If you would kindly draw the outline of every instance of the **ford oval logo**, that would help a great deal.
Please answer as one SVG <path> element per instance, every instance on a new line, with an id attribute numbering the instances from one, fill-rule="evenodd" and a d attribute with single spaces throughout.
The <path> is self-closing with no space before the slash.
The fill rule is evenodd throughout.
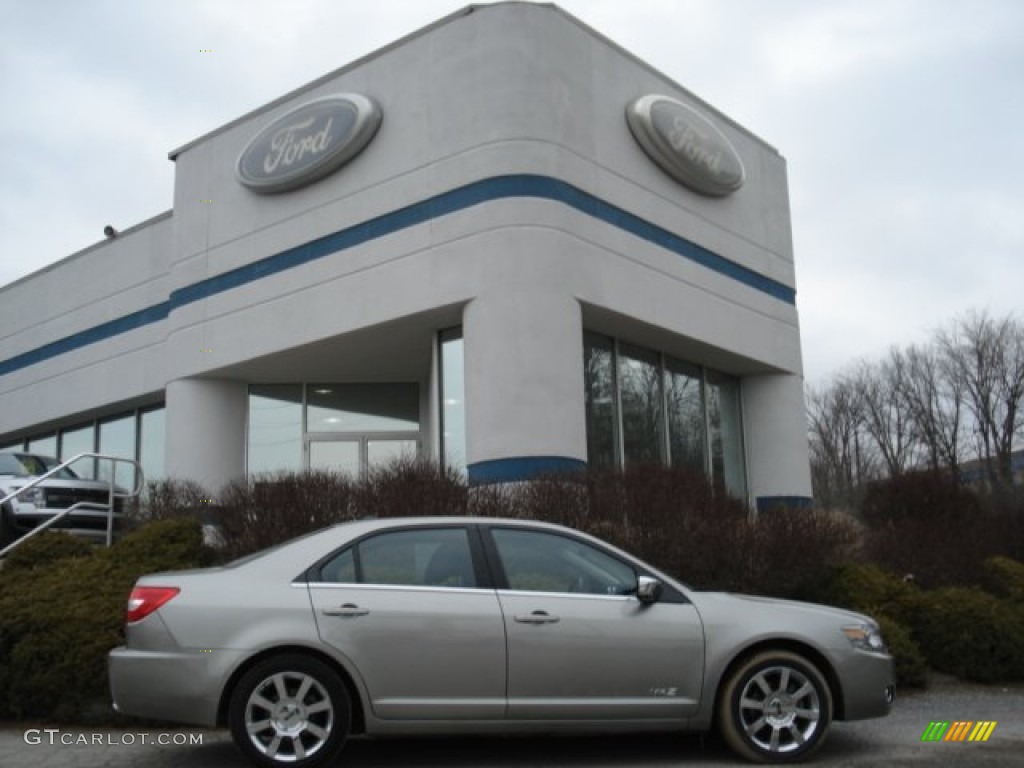
<path id="1" fill-rule="evenodd" d="M 671 176 L 699 193 L 712 196 L 725 196 L 739 189 L 744 184 L 745 174 L 739 154 L 721 131 L 704 115 L 680 101 L 661 95 L 646 95 L 630 103 L 626 110 L 627 123 L 637 141 L 652 160 Z"/>
<path id="2" fill-rule="evenodd" d="M 273 121 L 251 140 L 239 157 L 236 168 L 239 182 L 258 193 L 275 193 L 294 189 L 322 178 L 338 169 L 362 150 L 373 137 L 381 123 L 381 110 L 374 100 L 360 94 L 349 93 L 335 95 L 308 102 Z"/>

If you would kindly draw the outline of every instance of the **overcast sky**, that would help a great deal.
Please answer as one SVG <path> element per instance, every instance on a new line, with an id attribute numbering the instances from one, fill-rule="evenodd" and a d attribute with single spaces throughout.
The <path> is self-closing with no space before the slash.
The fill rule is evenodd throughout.
<path id="1" fill-rule="evenodd" d="M 1020 315 L 1024 286 L 1024 1 L 1011 0 L 563 0 L 558 4 L 651 64 L 779 149 L 788 162 L 805 367 L 809 381 L 819 383 L 859 358 L 877 359 L 890 347 L 920 341 L 951 318 L 973 308 Z M 448 0 L 0 0 L 0 285 L 7 284 L 102 239 L 103 225 L 127 228 L 171 207 L 174 169 L 167 152 L 305 83 L 467 4 Z"/>

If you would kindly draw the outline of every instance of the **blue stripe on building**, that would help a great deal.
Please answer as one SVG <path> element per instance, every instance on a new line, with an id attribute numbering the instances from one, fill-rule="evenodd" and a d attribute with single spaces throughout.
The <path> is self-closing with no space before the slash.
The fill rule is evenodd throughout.
<path id="1" fill-rule="evenodd" d="M 555 201 L 631 234 L 723 276 L 791 305 L 795 304 L 795 291 L 788 286 L 734 262 L 561 180 L 541 175 L 520 174 L 488 178 L 451 190 L 257 261 L 173 291 L 167 301 L 71 335 L 0 362 L 0 375 L 4 375 L 167 318 L 171 311 L 218 294 L 303 265 L 423 223 L 491 201 L 516 198 L 529 198 Z"/>

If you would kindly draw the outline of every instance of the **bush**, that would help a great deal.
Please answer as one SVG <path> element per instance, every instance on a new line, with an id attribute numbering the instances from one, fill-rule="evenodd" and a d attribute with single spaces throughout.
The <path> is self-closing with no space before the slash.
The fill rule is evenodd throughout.
<path id="1" fill-rule="evenodd" d="M 879 527 L 908 520 L 913 520 L 931 523 L 947 523 L 976 518 L 982 511 L 982 505 L 978 496 L 947 473 L 928 471 L 908 473 L 869 484 L 861 508 L 861 515 L 865 522 L 874 527 Z"/>
<path id="2" fill-rule="evenodd" d="M 214 503 L 210 493 L 193 481 L 166 478 L 154 481 L 148 481 L 141 498 L 132 505 L 131 516 L 140 522 L 181 517 L 192 517 L 204 521 Z"/>
<path id="3" fill-rule="evenodd" d="M 207 561 L 199 526 L 193 521 L 183 519 L 154 522 L 128 535 L 109 549 L 90 548 L 88 553 L 61 540 L 64 535 L 46 533 L 15 551 L 20 559 L 12 569 L 9 561 L 0 572 L 0 717 L 52 719 L 58 721 L 78 720 L 91 705 L 108 712 L 107 652 L 123 642 L 122 628 L 127 597 L 136 580 L 145 573 L 196 567 Z M 57 552 L 72 552 L 70 556 L 53 557 Z"/>
<path id="4" fill-rule="evenodd" d="M 748 558 L 750 571 L 745 578 L 743 586 L 744 591 L 813 601 L 837 564 L 851 560 L 861 545 L 861 535 L 858 525 L 847 515 L 818 510 L 782 508 L 760 513 L 751 526 Z"/>
<path id="5" fill-rule="evenodd" d="M 823 602 L 874 616 L 886 616 L 906 626 L 911 626 L 917 609 L 921 591 L 916 585 L 874 564 L 859 564 L 849 563 L 834 569 L 819 597 Z"/>
<path id="6" fill-rule="evenodd" d="M 984 586 L 988 592 L 998 597 L 1006 598 L 1018 604 L 1024 604 L 1024 564 L 1010 558 L 997 556 L 989 559 L 984 562 L 985 575 Z"/>
<path id="7" fill-rule="evenodd" d="M 1021 525 L 970 490 L 958 484 L 946 474 L 921 472 L 908 474 L 872 484 L 860 511 L 869 528 L 864 548 L 869 559 L 901 574 L 911 574 L 923 587 L 978 586 L 984 578 L 983 560 L 993 555 L 1012 554 L 1013 531 Z"/>
<path id="8" fill-rule="evenodd" d="M 87 541 L 64 532 L 54 531 L 47 531 L 25 541 L 7 555 L 3 562 L 3 573 L 11 574 L 15 572 L 22 573 L 49 566 L 58 561 L 89 556 L 95 552 L 95 545 Z"/>
<path id="9" fill-rule="evenodd" d="M 437 464 L 427 459 L 411 457 L 402 457 L 382 466 L 371 469 L 365 479 L 353 486 L 354 502 L 353 517 L 388 517 L 465 515 L 467 502 L 467 490 L 459 472 L 451 468 L 438 468 Z"/>
<path id="10" fill-rule="evenodd" d="M 355 484 L 342 474 L 322 471 L 312 471 L 301 473 L 287 472 L 260 475 L 232 482 L 221 492 L 219 510 L 219 526 L 223 545 L 219 556 L 230 560 L 279 544 L 302 534 L 318 530 L 335 523 L 353 519 L 358 516 L 355 503 Z"/>
<path id="11" fill-rule="evenodd" d="M 928 678 L 928 664 L 918 644 L 913 640 L 910 630 L 899 622 L 884 615 L 873 616 L 879 623 L 883 636 L 894 659 L 896 685 L 903 688 L 922 688 L 927 686 Z"/>
<path id="12" fill-rule="evenodd" d="M 873 564 L 857 564 L 849 563 L 835 569 L 819 594 L 819 599 L 823 602 L 863 613 L 878 621 L 894 660 L 897 685 L 904 687 L 924 687 L 927 683 L 928 663 L 919 645 L 914 639 L 909 628 L 918 615 L 921 590 L 900 577 Z"/>
<path id="13" fill-rule="evenodd" d="M 1001 600 L 978 589 L 953 587 L 934 590 L 921 595 L 913 629 L 914 636 L 932 667 L 963 679 L 984 683 L 1001 682 L 1024 679 L 1024 610 L 1019 605 Z"/>

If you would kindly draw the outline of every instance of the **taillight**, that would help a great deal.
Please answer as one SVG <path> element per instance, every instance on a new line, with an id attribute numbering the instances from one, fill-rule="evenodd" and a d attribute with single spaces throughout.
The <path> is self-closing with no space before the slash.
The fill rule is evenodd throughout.
<path id="1" fill-rule="evenodd" d="M 126 623 L 131 623 L 139 621 L 155 611 L 181 592 L 179 588 L 167 587 L 143 587 L 137 586 L 133 588 L 128 602 L 126 616 Z"/>

